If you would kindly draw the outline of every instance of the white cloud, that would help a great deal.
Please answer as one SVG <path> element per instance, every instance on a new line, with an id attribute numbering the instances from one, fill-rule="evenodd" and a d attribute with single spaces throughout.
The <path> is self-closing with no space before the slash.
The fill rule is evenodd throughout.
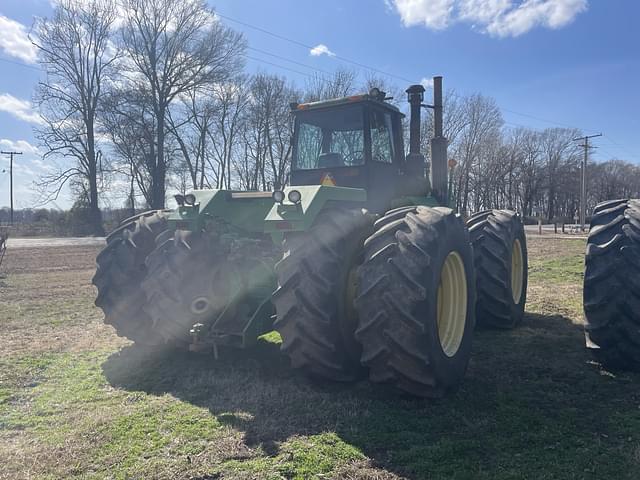
<path id="1" fill-rule="evenodd" d="M 7 93 L 3 94 L 0 94 L 0 110 L 10 114 L 21 120 L 35 124 L 41 124 L 44 122 L 38 112 L 34 112 L 31 102 L 19 99 Z"/>
<path id="2" fill-rule="evenodd" d="M 0 15 L 0 50 L 6 54 L 32 64 L 36 62 L 37 56 L 37 49 L 31 42 L 28 37 L 27 29 L 24 25 L 7 17 Z"/>
<path id="3" fill-rule="evenodd" d="M 24 140 L 19 140 L 15 141 L 8 139 L 0 139 L 0 144 L 1 150 L 6 151 L 17 151 L 21 152 L 25 155 L 30 155 L 39 156 L 40 152 L 37 146 L 31 145 L 28 141 Z"/>
<path id="4" fill-rule="evenodd" d="M 17 183 L 29 183 L 37 179 L 44 173 L 48 173 L 52 172 L 53 167 L 42 160 L 41 153 L 37 146 L 33 145 L 26 140 L 22 140 L 0 139 L 0 150 L 7 151 L 21 152 L 23 154 L 14 158 L 14 172 L 17 176 Z M 9 165 L 9 157 L 2 154 L 3 165 L 2 169 L 6 170 Z"/>
<path id="5" fill-rule="evenodd" d="M 511 36 L 518 36 L 528 31 L 537 26 L 542 26 L 547 28 L 556 29 L 560 28 L 572 22 L 576 15 L 586 10 L 587 6 L 587 0 L 556 0 L 538 1 L 528 0 L 520 5 L 516 8 L 510 10 L 502 16 L 490 23 L 487 27 L 487 32 L 500 37 Z"/>
<path id="6" fill-rule="evenodd" d="M 389 0 L 393 3 L 405 26 L 423 25 L 434 30 L 442 30 L 457 22 L 468 23 L 480 31 L 496 37 L 516 37 L 525 33 L 536 27 L 556 29 L 566 26 L 574 20 L 576 16 L 587 9 L 588 0 L 504 0 Z"/>
<path id="7" fill-rule="evenodd" d="M 405 26 L 411 26 L 423 24 L 429 28 L 438 30 L 446 28 L 449 24 L 452 16 L 455 0 L 391 0 L 395 5 L 396 10 L 398 11 Z"/>
<path id="8" fill-rule="evenodd" d="M 22 152 L 22 155 L 14 157 L 13 168 L 13 176 L 14 198 L 16 208 L 33 207 L 38 201 L 38 196 L 34 187 L 34 182 L 43 175 L 54 171 L 53 167 L 42 159 L 40 150 L 26 140 L 16 140 L 0 138 L 0 150 Z M 0 155 L 0 208 L 9 206 L 9 172 L 10 160 L 8 155 Z"/>
<path id="9" fill-rule="evenodd" d="M 315 56 L 327 55 L 328 56 L 335 56 L 335 53 L 330 50 L 325 44 L 318 44 L 318 45 L 311 49 L 310 51 L 310 55 Z"/>
<path id="10" fill-rule="evenodd" d="M 423 77 L 420 82 L 420 83 L 425 89 L 429 89 L 433 87 L 433 79 L 431 78 Z"/>

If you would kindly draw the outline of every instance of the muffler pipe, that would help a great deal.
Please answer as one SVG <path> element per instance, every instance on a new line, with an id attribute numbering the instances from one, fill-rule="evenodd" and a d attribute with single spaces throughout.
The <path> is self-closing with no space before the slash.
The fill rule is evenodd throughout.
<path id="1" fill-rule="evenodd" d="M 434 102 L 432 107 L 434 111 L 434 135 L 431 141 L 431 180 L 432 192 L 435 198 L 443 205 L 448 205 L 449 201 L 448 195 L 447 160 L 447 151 L 448 141 L 443 134 L 443 111 L 442 88 L 442 76 L 435 76 L 433 79 Z"/>

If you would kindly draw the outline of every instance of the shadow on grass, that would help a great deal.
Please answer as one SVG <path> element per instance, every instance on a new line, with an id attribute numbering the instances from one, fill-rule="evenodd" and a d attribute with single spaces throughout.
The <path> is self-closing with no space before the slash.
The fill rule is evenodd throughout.
<path id="1" fill-rule="evenodd" d="M 244 444 L 261 448 L 268 455 L 278 454 L 279 444 L 293 437 L 335 432 L 341 440 L 360 449 L 378 467 L 409 478 L 637 478 L 640 471 L 640 427 L 638 377 L 605 375 L 590 359 L 583 347 L 582 330 L 565 317 L 528 314 L 522 326 L 512 331 L 478 331 L 474 352 L 465 381 L 458 391 L 441 401 L 428 401 L 405 397 L 367 381 L 346 385 L 314 383 L 292 371 L 276 344 L 261 341 L 252 351 L 229 351 L 217 362 L 212 357 L 183 353 L 152 353 L 132 346 L 112 355 L 102 367 L 112 386 L 159 395 L 169 393 L 179 399 L 208 409 L 222 423 L 244 432 Z"/>

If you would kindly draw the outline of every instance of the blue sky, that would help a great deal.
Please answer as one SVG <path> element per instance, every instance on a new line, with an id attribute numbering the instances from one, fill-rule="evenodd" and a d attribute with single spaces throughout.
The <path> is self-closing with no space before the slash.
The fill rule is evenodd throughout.
<path id="1" fill-rule="evenodd" d="M 308 77 L 279 67 L 312 74 L 314 70 L 269 55 L 265 52 L 327 71 L 354 66 L 341 60 L 345 58 L 394 75 L 393 82 L 404 88 L 408 82 L 398 78 L 418 82 L 435 74 L 444 75 L 445 88 L 453 88 L 460 94 L 479 92 L 494 97 L 502 108 L 506 124 L 543 128 L 557 126 L 579 127 L 587 133 L 604 133 L 604 137 L 594 140 L 598 148 L 592 157 L 597 161 L 618 158 L 640 163 L 640 30 L 636 24 L 640 14 L 640 2 L 632 0 L 225 0 L 210 2 L 223 17 L 222 21 L 245 34 L 250 47 L 247 69 L 275 72 L 302 85 Z M 17 206 L 26 207 L 34 204 L 32 181 L 49 167 L 38 158 L 37 143 L 31 131 L 36 118 L 28 105 L 39 76 L 33 55 L 23 38 L 36 16 L 49 16 L 52 10 L 50 0 L 0 0 L 0 145 L 1 149 L 18 148 L 25 152 L 15 169 Z M 324 45 L 315 51 L 321 55 L 312 55 L 309 48 L 280 39 L 230 19 L 262 28 L 310 47 Z M 8 173 L 0 173 L 0 206 L 8 205 Z M 57 204 L 61 209 L 69 206 L 66 194 Z M 9 165 L 4 157 L 0 162 L 0 172 Z"/>

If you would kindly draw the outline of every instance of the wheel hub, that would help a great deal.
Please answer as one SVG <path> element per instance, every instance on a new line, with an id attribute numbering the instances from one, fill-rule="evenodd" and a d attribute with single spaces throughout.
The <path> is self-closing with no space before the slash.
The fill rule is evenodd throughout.
<path id="1" fill-rule="evenodd" d="M 519 239 L 516 239 L 513 244 L 511 259 L 511 290 L 514 303 L 519 304 L 522 296 L 524 275 L 524 266 L 522 246 Z"/>
<path id="2" fill-rule="evenodd" d="M 461 344 L 465 329 L 467 313 L 468 294 L 465 268 L 462 258 L 459 253 L 452 251 L 446 258 L 441 271 L 437 297 L 437 319 L 438 333 L 442 349 L 446 356 L 453 357 L 457 352 Z"/>
<path id="3" fill-rule="evenodd" d="M 193 314 L 197 315 L 201 315 L 209 309 L 210 305 L 209 299 L 205 297 L 199 297 L 194 299 L 191 303 L 190 309 Z"/>

